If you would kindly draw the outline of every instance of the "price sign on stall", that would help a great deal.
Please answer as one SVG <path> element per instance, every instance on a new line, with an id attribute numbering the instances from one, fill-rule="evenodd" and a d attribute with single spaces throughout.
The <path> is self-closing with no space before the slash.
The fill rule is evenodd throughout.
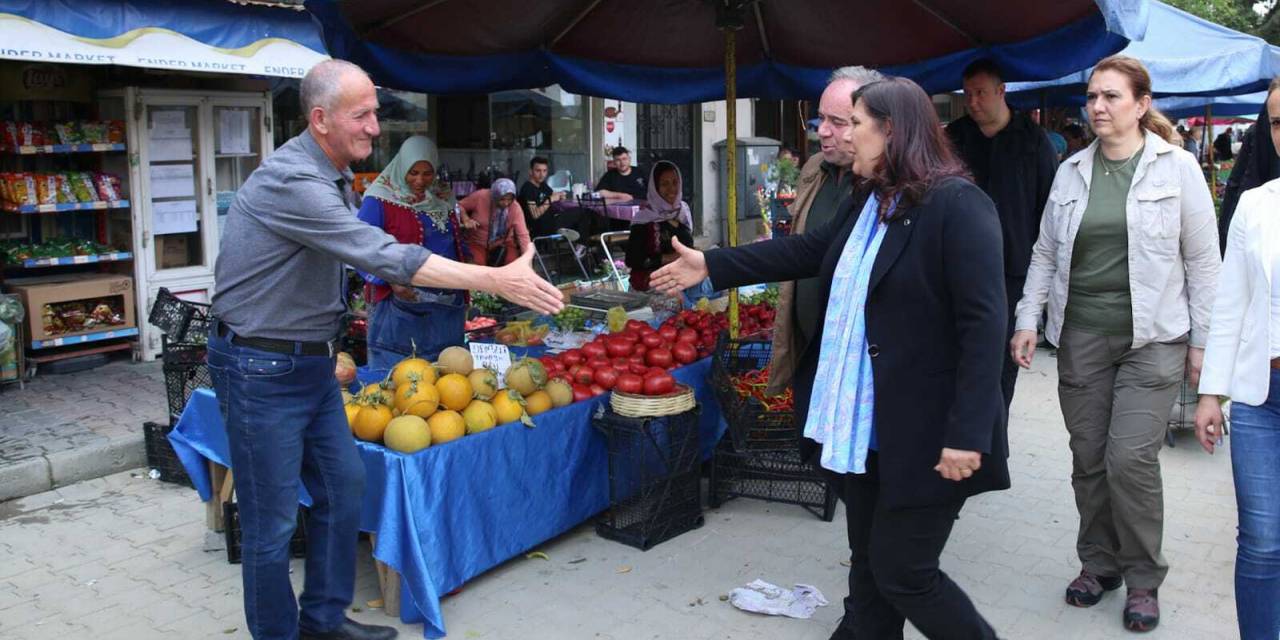
<path id="1" fill-rule="evenodd" d="M 476 368 L 488 368 L 497 372 L 498 379 L 502 380 L 511 364 L 511 356 L 508 347 L 503 344 L 471 342 L 469 348 Z"/>

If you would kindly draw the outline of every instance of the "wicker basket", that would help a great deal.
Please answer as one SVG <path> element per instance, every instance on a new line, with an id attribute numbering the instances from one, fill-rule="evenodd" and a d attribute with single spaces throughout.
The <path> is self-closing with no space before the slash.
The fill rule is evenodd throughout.
<path id="1" fill-rule="evenodd" d="M 610 404 L 614 412 L 625 417 L 655 417 L 679 414 L 691 410 L 696 404 L 693 391 L 690 387 L 677 383 L 675 391 L 662 396 L 649 396 L 625 393 L 615 390 L 611 393 Z"/>

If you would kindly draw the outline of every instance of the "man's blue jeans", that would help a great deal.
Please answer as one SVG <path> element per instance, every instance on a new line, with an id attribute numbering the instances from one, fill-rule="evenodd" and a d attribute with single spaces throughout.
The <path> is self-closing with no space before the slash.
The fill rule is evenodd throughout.
<path id="1" fill-rule="evenodd" d="M 299 627 L 311 631 L 328 631 L 340 625 L 353 596 L 358 529 L 365 472 L 345 417 L 339 386 L 334 376 L 334 357 L 285 355 L 232 344 L 211 332 L 208 349 L 208 363 L 228 435 L 240 516 L 245 616 L 254 639 L 293 640 L 299 637 Z M 308 538 L 304 589 L 299 601 L 295 599 L 289 575 L 289 542 L 296 525 L 299 478 L 314 500 L 306 520 Z"/>
<path id="2" fill-rule="evenodd" d="M 1269 398 L 1263 405 L 1255 407 L 1236 402 L 1231 405 L 1231 455 L 1239 518 L 1238 549 L 1235 570 L 1235 590 L 1238 621 L 1242 640 L 1276 640 L 1280 635 L 1280 370 L 1272 369 Z"/>

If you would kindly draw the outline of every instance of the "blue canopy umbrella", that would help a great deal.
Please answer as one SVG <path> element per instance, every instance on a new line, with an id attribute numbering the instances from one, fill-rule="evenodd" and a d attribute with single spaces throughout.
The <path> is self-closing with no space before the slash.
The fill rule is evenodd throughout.
<path id="1" fill-rule="evenodd" d="M 1262 109 L 1267 93 L 1263 91 L 1255 93 L 1231 96 L 1211 97 L 1166 97 L 1156 99 L 1156 107 L 1169 118 L 1178 119 L 1204 115 L 1206 108 L 1211 109 L 1213 116 L 1256 116 Z"/>
<path id="2" fill-rule="evenodd" d="M 1053 2 L 938 0 L 826 0 L 801 3 L 752 0 L 582 0 L 531 3 L 524 0 L 429 1 L 411 0 L 364 0 L 360 2 L 309 0 L 305 6 L 320 22 L 330 54 L 362 65 L 380 85 L 432 93 L 479 93 L 557 85 L 574 93 L 640 102 L 674 104 L 724 99 L 727 95 L 723 30 L 735 33 L 736 94 L 741 97 L 806 100 L 821 93 L 832 68 L 856 63 L 914 79 L 931 93 L 960 87 L 960 70 L 979 57 L 991 57 L 1007 69 L 1010 81 L 1055 78 L 1088 65 L 1144 35 L 1147 0 L 1057 0 Z"/>
<path id="3" fill-rule="evenodd" d="M 1114 52 L 1145 33 L 1147 0 L 1057 0 L 1047 3 L 997 0 L 976 3 L 968 0 L 811 0 L 803 3 L 754 0 L 580 0 L 553 2 L 518 0 L 363 0 L 359 3 L 310 0 L 305 5 L 319 19 L 330 54 L 359 64 L 383 85 L 432 93 L 480 93 L 557 84 L 569 92 L 640 102 L 675 104 L 723 99 L 727 101 L 727 236 L 731 246 L 736 239 L 736 97 L 811 98 L 822 93 L 831 69 L 856 63 L 914 79 L 931 93 L 960 86 L 961 69 L 979 57 L 991 57 L 1006 67 L 1011 79 L 1045 79 L 1073 71 Z M 736 292 L 730 292 L 730 330 L 736 336 L 737 318 Z"/>

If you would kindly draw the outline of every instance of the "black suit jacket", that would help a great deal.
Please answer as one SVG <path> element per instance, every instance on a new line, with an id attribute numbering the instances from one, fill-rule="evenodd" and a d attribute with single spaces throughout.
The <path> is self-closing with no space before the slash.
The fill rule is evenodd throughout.
<path id="1" fill-rule="evenodd" d="M 949 178 L 936 183 L 920 202 L 891 222 L 873 265 L 866 308 L 868 350 L 872 358 L 882 499 L 890 509 L 942 504 L 987 491 L 1009 488 L 1008 447 L 1000 380 L 1005 348 L 1007 313 L 1000 221 L 992 201 L 968 180 Z M 715 289 L 769 281 L 782 281 L 821 276 L 829 294 L 832 275 L 860 211 L 845 211 L 826 226 L 805 233 L 741 247 L 708 251 L 704 257 Z M 794 386 L 797 423 L 802 431 L 814 385 L 821 340 L 820 332 L 800 356 Z M 943 447 L 983 452 L 981 470 L 962 482 L 946 481 L 934 469 Z M 816 452 L 816 443 L 804 439 L 809 456 Z M 846 207 L 860 206 L 861 197 L 847 202 Z"/>

